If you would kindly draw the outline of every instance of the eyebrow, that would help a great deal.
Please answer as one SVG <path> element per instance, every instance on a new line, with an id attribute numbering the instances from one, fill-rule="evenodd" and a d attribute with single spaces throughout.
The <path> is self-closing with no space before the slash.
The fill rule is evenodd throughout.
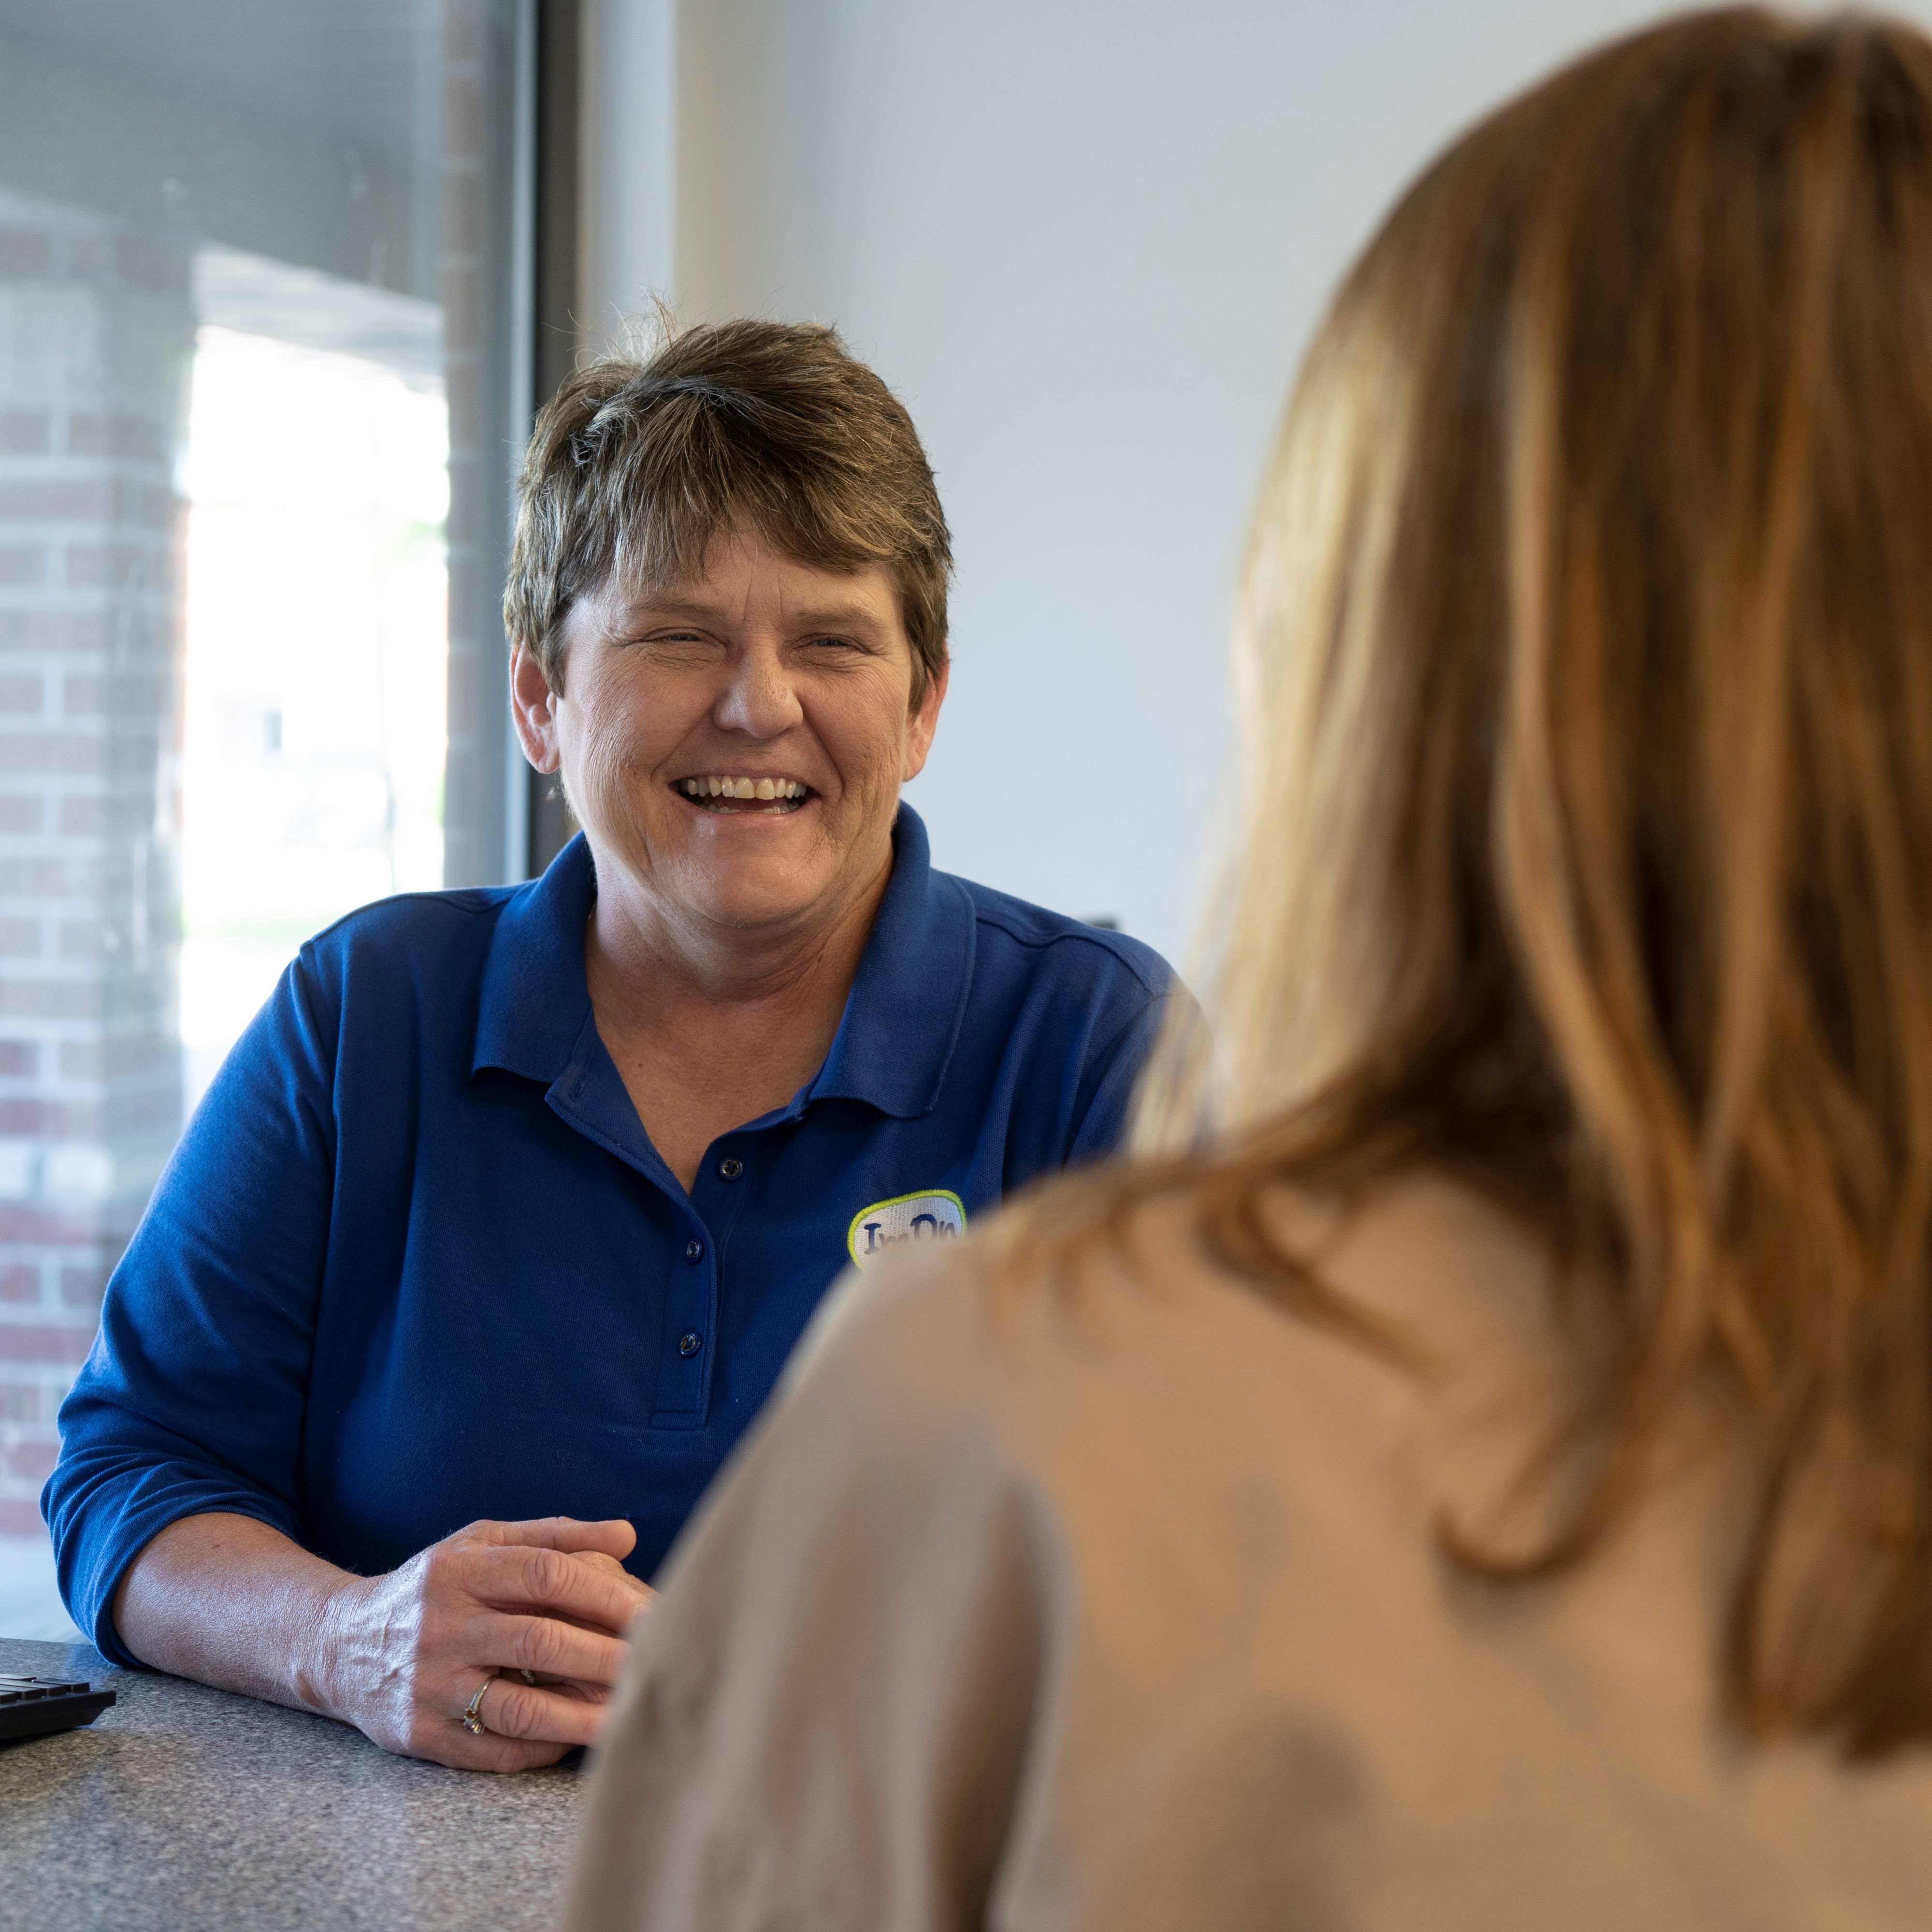
<path id="1" fill-rule="evenodd" d="M 799 613 L 795 621 L 801 627 L 821 628 L 864 628 L 876 626 L 881 620 L 877 614 L 860 604 L 842 604 L 808 609 Z"/>
<path id="2" fill-rule="evenodd" d="M 675 595 L 644 596 L 626 606 L 621 620 L 626 624 L 686 619 L 720 620 L 724 614 L 719 606 L 702 599 Z M 883 621 L 878 614 L 859 603 L 837 603 L 810 608 L 794 614 L 788 622 L 789 629 L 880 628 Z"/>

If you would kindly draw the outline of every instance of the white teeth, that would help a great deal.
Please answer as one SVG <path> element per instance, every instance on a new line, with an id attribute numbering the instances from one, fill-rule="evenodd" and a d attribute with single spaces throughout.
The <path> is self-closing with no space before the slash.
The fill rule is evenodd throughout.
<path id="1" fill-rule="evenodd" d="M 710 797 L 772 802 L 802 800 L 809 788 L 800 780 L 740 778 L 727 776 L 688 778 L 678 782 L 678 786 L 686 795 L 694 798 Z"/>

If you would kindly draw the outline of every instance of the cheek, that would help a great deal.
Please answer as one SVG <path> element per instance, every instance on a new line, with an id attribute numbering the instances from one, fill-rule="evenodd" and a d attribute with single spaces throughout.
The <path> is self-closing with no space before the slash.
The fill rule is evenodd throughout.
<path id="1" fill-rule="evenodd" d="M 826 714 L 820 727 L 821 740 L 849 789 L 867 796 L 891 790 L 899 783 L 906 751 L 908 723 L 904 690 L 891 689 L 868 695 L 866 702 L 836 706 Z"/>
<path id="2" fill-rule="evenodd" d="M 587 701 L 578 706 L 564 748 L 566 782 L 582 801 L 622 798 L 649 771 L 652 763 L 648 745 L 642 742 L 636 709 L 618 694 L 604 691 L 586 694 Z"/>
<path id="3" fill-rule="evenodd" d="M 616 774 L 629 763 L 632 735 L 623 717 L 606 712 L 587 720 L 582 741 L 581 755 L 586 769 L 601 776 Z"/>

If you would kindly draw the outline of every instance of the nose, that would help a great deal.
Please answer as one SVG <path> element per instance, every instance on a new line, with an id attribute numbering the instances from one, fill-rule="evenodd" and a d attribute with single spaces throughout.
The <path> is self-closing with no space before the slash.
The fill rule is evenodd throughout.
<path id="1" fill-rule="evenodd" d="M 746 651 L 734 664 L 730 679 L 713 716 L 722 729 L 738 732 L 763 741 L 775 738 L 802 722 L 802 711 L 788 671 L 776 651 L 755 649 Z"/>

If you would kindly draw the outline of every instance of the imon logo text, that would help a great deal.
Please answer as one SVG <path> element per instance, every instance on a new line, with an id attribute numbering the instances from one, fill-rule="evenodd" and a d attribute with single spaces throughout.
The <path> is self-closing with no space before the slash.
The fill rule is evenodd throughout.
<path id="1" fill-rule="evenodd" d="M 902 1195 L 867 1206 L 854 1218 L 848 1230 L 848 1245 L 851 1260 L 862 1270 L 891 1246 L 905 1242 L 956 1239 L 964 1231 L 966 1214 L 960 1197 L 949 1191 L 932 1191 Z"/>

